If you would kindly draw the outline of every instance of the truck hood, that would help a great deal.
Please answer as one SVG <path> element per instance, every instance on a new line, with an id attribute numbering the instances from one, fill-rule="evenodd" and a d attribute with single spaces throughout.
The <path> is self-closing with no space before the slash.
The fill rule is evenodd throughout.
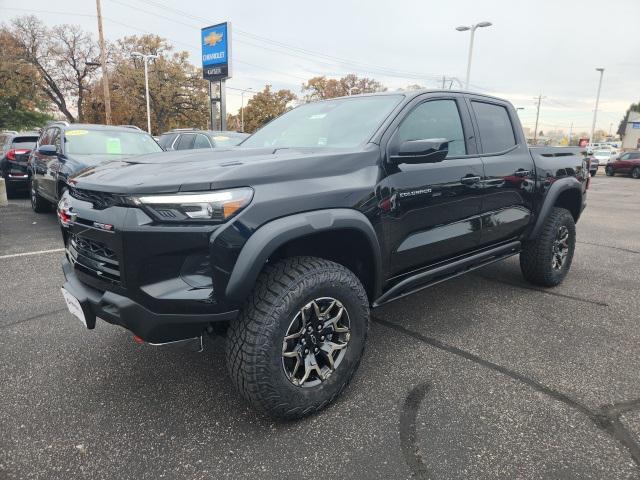
<path id="1" fill-rule="evenodd" d="M 245 148 L 239 147 L 223 150 L 211 149 L 163 152 L 108 162 L 86 169 L 70 179 L 70 183 L 78 188 L 124 194 L 155 193 L 172 193 L 182 191 L 201 191 L 273 183 L 317 177 L 328 177 L 349 172 L 362 167 L 365 161 L 371 162 L 371 153 L 379 146 L 370 144 L 362 148 L 354 149 L 303 149 Z"/>

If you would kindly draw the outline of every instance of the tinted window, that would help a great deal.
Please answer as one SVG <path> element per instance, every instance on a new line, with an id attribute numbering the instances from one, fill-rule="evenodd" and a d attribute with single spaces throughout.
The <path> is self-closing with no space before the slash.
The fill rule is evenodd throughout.
<path id="1" fill-rule="evenodd" d="M 165 134 L 161 135 L 158 142 L 162 148 L 167 149 L 171 147 L 178 134 L 172 133 L 174 134 Z"/>
<path id="2" fill-rule="evenodd" d="M 42 133 L 42 134 L 39 141 L 39 145 L 50 145 L 51 143 L 52 138 L 53 134 L 53 129 L 49 128 Z"/>
<path id="3" fill-rule="evenodd" d="M 481 102 L 472 101 L 473 108 L 477 119 L 482 147 L 484 153 L 492 153 L 504 151 L 512 147 L 516 144 L 515 138 L 511 122 L 506 108 L 502 106 Z"/>
<path id="4" fill-rule="evenodd" d="M 640 159 L 640 153 L 632 153 L 628 155 L 630 160 L 635 160 Z"/>
<path id="5" fill-rule="evenodd" d="M 24 148 L 33 149 L 35 146 L 37 141 L 37 137 L 15 137 L 12 142 L 12 148 Z"/>
<path id="6" fill-rule="evenodd" d="M 193 149 L 194 148 L 196 149 L 201 148 L 211 148 L 211 145 L 209 141 L 204 135 L 200 134 L 197 134 L 195 140 Z"/>
<path id="7" fill-rule="evenodd" d="M 462 125 L 458 109 L 455 100 L 435 100 L 422 103 L 410 112 L 401 124 L 398 130 L 399 141 L 444 138 L 450 141 L 448 156 L 466 155 L 466 150 Z"/>
<path id="8" fill-rule="evenodd" d="M 194 134 L 181 134 L 174 147 L 177 150 L 192 149 L 194 144 L 195 136 Z"/>
<path id="9" fill-rule="evenodd" d="M 333 147 L 352 148 L 363 144 L 368 141 L 384 120 L 403 98 L 401 95 L 376 95 L 373 96 L 349 97 L 306 104 L 292 110 L 275 119 L 256 132 L 243 143 L 243 147 L 298 147 L 329 148 Z"/>
<path id="10" fill-rule="evenodd" d="M 246 138 L 249 136 L 246 134 L 233 134 L 221 133 L 213 136 L 214 143 L 214 147 L 218 148 L 236 146 Z"/>

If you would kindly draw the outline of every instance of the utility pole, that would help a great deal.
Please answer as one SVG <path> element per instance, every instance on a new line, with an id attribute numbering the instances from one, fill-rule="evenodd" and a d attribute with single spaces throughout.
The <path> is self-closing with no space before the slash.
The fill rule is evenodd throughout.
<path id="1" fill-rule="evenodd" d="M 568 138 L 568 146 L 571 146 L 572 134 L 573 126 L 573 122 L 571 122 L 570 127 Z"/>
<path id="2" fill-rule="evenodd" d="M 593 144 L 594 142 L 594 133 L 595 129 L 600 95 L 602 83 L 603 78 L 604 68 L 596 68 L 596 71 L 600 72 L 600 76 L 599 81 L 597 93 L 593 118 L 590 139 L 590 143 Z"/>
<path id="3" fill-rule="evenodd" d="M 240 108 L 241 116 L 241 130 L 244 134 L 244 95 L 245 93 L 253 89 L 250 88 L 241 90 L 241 110 Z"/>
<path id="4" fill-rule="evenodd" d="M 541 95 L 541 94 L 537 97 L 534 98 L 537 99 L 537 108 L 535 125 L 534 136 L 534 145 L 538 144 L 537 143 L 538 127 L 540 108 L 542 99 L 546 98 L 547 97 Z"/>
<path id="5" fill-rule="evenodd" d="M 101 8 L 101 0 L 96 0 L 97 15 L 99 39 L 100 53 L 104 94 L 105 112 L 105 125 L 111 125 L 111 109 L 110 94 L 106 61 L 106 54 L 103 30 Z"/>

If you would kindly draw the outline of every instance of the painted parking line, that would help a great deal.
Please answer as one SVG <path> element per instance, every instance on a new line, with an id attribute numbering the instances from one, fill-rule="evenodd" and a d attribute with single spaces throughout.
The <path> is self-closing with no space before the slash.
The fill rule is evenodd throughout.
<path id="1" fill-rule="evenodd" d="M 55 249 L 43 250 L 28 252 L 4 255 L 0 255 L 0 260 L 5 259 L 17 257 L 37 255 L 51 253 L 59 252 L 63 252 L 65 248 L 57 248 Z"/>

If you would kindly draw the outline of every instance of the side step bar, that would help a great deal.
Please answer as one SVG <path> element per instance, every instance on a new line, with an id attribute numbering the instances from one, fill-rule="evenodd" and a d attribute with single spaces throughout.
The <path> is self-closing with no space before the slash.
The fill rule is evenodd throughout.
<path id="1" fill-rule="evenodd" d="M 521 241 L 514 241 L 509 243 L 478 253 L 472 255 L 442 266 L 418 273 L 401 281 L 395 285 L 373 302 L 372 307 L 375 308 L 439 283 L 500 260 L 519 253 L 521 246 Z"/>

